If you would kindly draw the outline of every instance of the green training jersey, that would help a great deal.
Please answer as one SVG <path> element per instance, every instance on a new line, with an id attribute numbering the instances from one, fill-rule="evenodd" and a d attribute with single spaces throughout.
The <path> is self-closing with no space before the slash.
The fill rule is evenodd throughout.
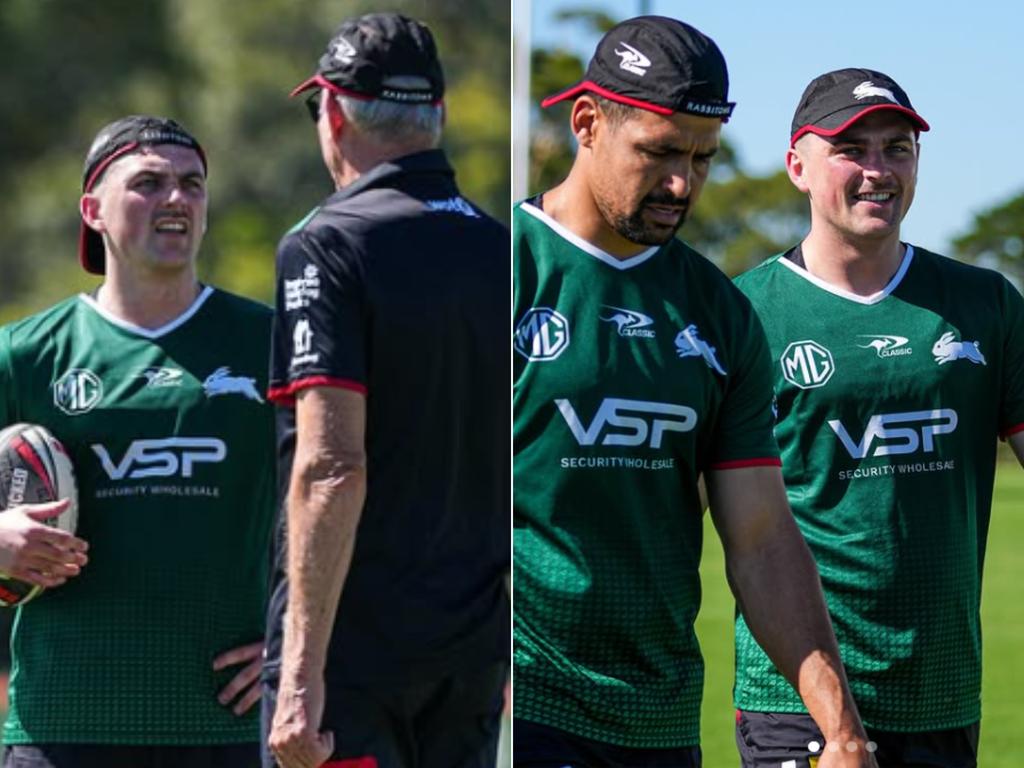
<path id="1" fill-rule="evenodd" d="M 817 561 L 842 656 L 861 715 L 869 727 L 900 732 L 946 729 L 972 724 L 980 719 L 981 643 L 979 613 L 981 581 L 994 478 L 997 436 L 1024 429 L 1024 301 L 1003 276 L 908 246 L 900 268 L 884 291 L 868 298 L 848 294 L 816 278 L 790 258 L 777 256 L 736 280 L 761 315 L 772 352 L 778 413 L 777 433 L 790 505 Z M 757 645 L 742 620 L 737 621 L 737 707 L 753 711 L 803 712 L 800 700 Z"/>
<path id="2" fill-rule="evenodd" d="M 81 574 L 20 608 L 13 631 L 10 708 L 3 732 L 5 744 L 76 743 L 204 745 L 258 740 L 258 715 L 236 716 L 215 697 L 239 667 L 215 673 L 211 662 L 220 652 L 262 639 L 274 497 L 273 409 L 264 403 L 268 363 L 271 313 L 267 307 L 206 287 L 187 313 L 161 329 L 145 331 L 107 314 L 87 295 L 69 299 L 42 313 L 0 329 L 0 425 L 27 421 L 47 426 L 66 446 L 76 471 L 80 505 L 78 534 L 90 543 L 89 560 Z"/>
<path id="3" fill-rule="evenodd" d="M 577 237 L 528 202 L 514 213 L 514 704 L 516 716 L 600 741 L 641 749 L 697 745 L 704 667 L 693 628 L 700 602 L 699 564 L 702 546 L 702 509 L 697 488 L 698 475 L 708 469 L 779 463 L 772 432 L 770 371 L 764 334 L 749 303 L 713 264 L 676 239 L 620 261 Z"/>

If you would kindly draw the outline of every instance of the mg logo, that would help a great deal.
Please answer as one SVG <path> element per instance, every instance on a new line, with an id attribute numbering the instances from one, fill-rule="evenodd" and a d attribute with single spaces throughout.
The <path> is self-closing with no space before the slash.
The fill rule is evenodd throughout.
<path id="1" fill-rule="evenodd" d="M 841 421 L 831 419 L 828 423 L 853 459 L 890 455 L 910 454 L 918 451 L 931 452 L 935 451 L 935 439 L 936 435 L 953 433 L 958 423 L 957 413 L 951 409 L 935 409 L 935 410 L 908 412 L 872 416 L 868 422 L 860 442 L 855 442 Z M 875 445 L 880 440 L 891 441 Z"/>
<path id="2" fill-rule="evenodd" d="M 553 309 L 545 307 L 533 307 L 525 314 L 516 327 L 514 338 L 514 347 L 517 352 L 531 361 L 548 361 L 556 359 L 568 346 L 570 341 L 569 325 L 565 317 Z"/>
<path id="3" fill-rule="evenodd" d="M 565 399 L 556 399 L 555 403 L 578 443 L 584 446 L 595 445 L 603 433 L 602 445 L 636 446 L 649 442 L 650 448 L 660 448 L 665 431 L 688 432 L 695 428 L 698 420 L 696 412 L 691 408 L 682 405 L 614 398 L 605 398 L 588 426 L 585 427 L 570 402 Z M 605 428 L 613 428 L 619 430 L 610 432 Z"/>
<path id="4" fill-rule="evenodd" d="M 806 340 L 791 343 L 786 349 L 780 359 L 784 379 L 801 389 L 809 389 L 824 386 L 832 376 L 835 370 L 834 360 L 830 351 L 813 340 Z"/>
<path id="5" fill-rule="evenodd" d="M 53 385 L 54 404 L 67 415 L 77 415 L 90 411 L 101 400 L 103 393 L 102 382 L 94 373 L 87 369 L 71 369 L 59 378 Z"/>
<path id="6" fill-rule="evenodd" d="M 91 448 L 99 458 L 105 472 L 111 480 L 136 479 L 151 477 L 168 477 L 179 475 L 184 478 L 190 478 L 197 463 L 219 463 L 227 456 L 226 444 L 221 440 L 214 438 L 199 438 L 173 437 L 175 438 L 137 440 L 132 442 L 121 459 L 115 463 L 106 448 L 100 444 L 92 444 Z"/>

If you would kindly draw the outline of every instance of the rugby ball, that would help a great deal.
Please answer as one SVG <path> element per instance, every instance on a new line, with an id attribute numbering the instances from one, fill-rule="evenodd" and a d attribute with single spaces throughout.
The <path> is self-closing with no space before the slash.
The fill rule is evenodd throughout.
<path id="1" fill-rule="evenodd" d="M 62 444 L 43 426 L 19 423 L 0 430 L 0 511 L 24 504 L 36 504 L 70 498 L 71 503 L 64 512 L 43 522 L 74 534 L 77 526 L 78 514 L 77 486 L 72 464 Z M 0 606 L 11 606 L 25 603 L 40 594 L 45 588 L 12 578 L 0 572 Z"/>

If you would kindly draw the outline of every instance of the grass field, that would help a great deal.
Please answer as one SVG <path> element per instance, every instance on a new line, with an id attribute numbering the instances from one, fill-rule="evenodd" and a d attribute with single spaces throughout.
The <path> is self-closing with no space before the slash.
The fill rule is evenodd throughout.
<path id="1" fill-rule="evenodd" d="M 982 606 L 984 648 L 983 707 L 979 764 L 988 768 L 1019 768 L 1024 765 L 1024 708 L 1017 696 L 1024 684 L 1024 603 L 1020 598 L 1024 569 L 1024 473 L 1016 462 L 1002 462 L 997 473 L 994 503 L 986 564 Z M 731 700 L 734 671 L 732 628 L 734 604 L 725 581 L 723 556 L 709 518 L 706 522 L 704 555 L 702 569 L 704 599 L 697 626 L 706 662 L 706 680 L 703 706 L 702 737 L 705 768 L 736 768 L 738 761 L 733 733 L 734 711 Z"/>

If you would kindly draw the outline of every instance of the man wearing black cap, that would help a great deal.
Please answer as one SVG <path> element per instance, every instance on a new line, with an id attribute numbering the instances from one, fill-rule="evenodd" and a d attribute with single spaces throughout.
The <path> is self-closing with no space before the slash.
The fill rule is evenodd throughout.
<path id="1" fill-rule="evenodd" d="M 764 333 L 749 303 L 711 263 L 673 237 L 698 197 L 718 146 L 721 125 L 732 113 L 725 62 L 714 42 L 687 24 L 663 17 L 641 17 L 621 23 L 601 39 L 583 82 L 543 104 L 573 98 L 570 126 L 579 146 L 570 174 L 560 185 L 517 206 L 514 222 L 514 444 L 515 448 L 514 631 L 515 763 L 536 768 L 571 766 L 698 766 L 703 665 L 693 628 L 700 601 L 699 574 L 703 509 L 697 485 L 702 474 L 708 483 L 712 514 L 724 545 L 731 584 L 743 612 L 829 737 L 830 749 L 820 766 L 874 765 L 846 684 L 811 558 L 787 509 L 772 428 L 770 367 Z"/>
<path id="2" fill-rule="evenodd" d="M 917 176 L 920 132 L 930 129 L 895 80 L 878 71 L 850 67 L 820 75 L 806 88 L 793 120 L 786 164 L 792 183 L 809 196 L 811 229 L 801 243 L 736 280 L 761 315 L 772 353 L 784 474 L 793 512 L 817 560 L 852 691 L 882 766 L 975 767 L 979 732 L 981 652 L 979 602 L 998 436 L 1004 437 L 1024 463 L 1024 301 L 1006 279 L 991 271 L 962 264 L 900 241 L 900 225 L 912 202 Z M 821 749 L 820 733 L 751 634 L 745 621 L 737 620 L 737 739 L 745 766 L 806 765 Z"/>
<path id="3" fill-rule="evenodd" d="M 286 499 L 287 552 L 280 549 L 269 617 L 265 699 L 269 746 L 281 767 L 331 766 L 471 768 L 493 766 L 508 665 L 509 609 L 504 582 L 509 560 L 509 497 L 508 364 L 502 341 L 507 331 L 508 232 L 460 194 L 439 142 L 443 116 L 444 79 L 431 34 L 423 24 L 396 14 L 373 14 L 346 21 L 337 29 L 314 75 L 293 92 L 307 92 L 323 158 L 338 190 L 281 241 L 278 252 L 278 287 L 270 397 L 281 406 L 282 478 L 291 477 Z"/>
<path id="4" fill-rule="evenodd" d="M 78 536 L 90 544 L 88 566 L 81 557 L 41 569 L 41 576 L 72 578 L 21 607 L 13 635 L 10 705 L 3 731 L 4 765 L 50 768 L 151 767 L 170 765 L 251 767 L 259 764 L 258 684 L 273 508 L 273 416 L 264 399 L 271 316 L 268 308 L 198 283 L 194 269 L 207 219 L 207 159 L 196 139 L 174 120 L 132 115 L 102 128 L 89 151 L 84 167 L 79 258 L 86 270 L 104 277 L 96 292 L 71 298 L 42 313 L 0 329 L 0 426 L 24 421 L 47 426 L 67 448 L 75 468 L 80 506 Z"/>

